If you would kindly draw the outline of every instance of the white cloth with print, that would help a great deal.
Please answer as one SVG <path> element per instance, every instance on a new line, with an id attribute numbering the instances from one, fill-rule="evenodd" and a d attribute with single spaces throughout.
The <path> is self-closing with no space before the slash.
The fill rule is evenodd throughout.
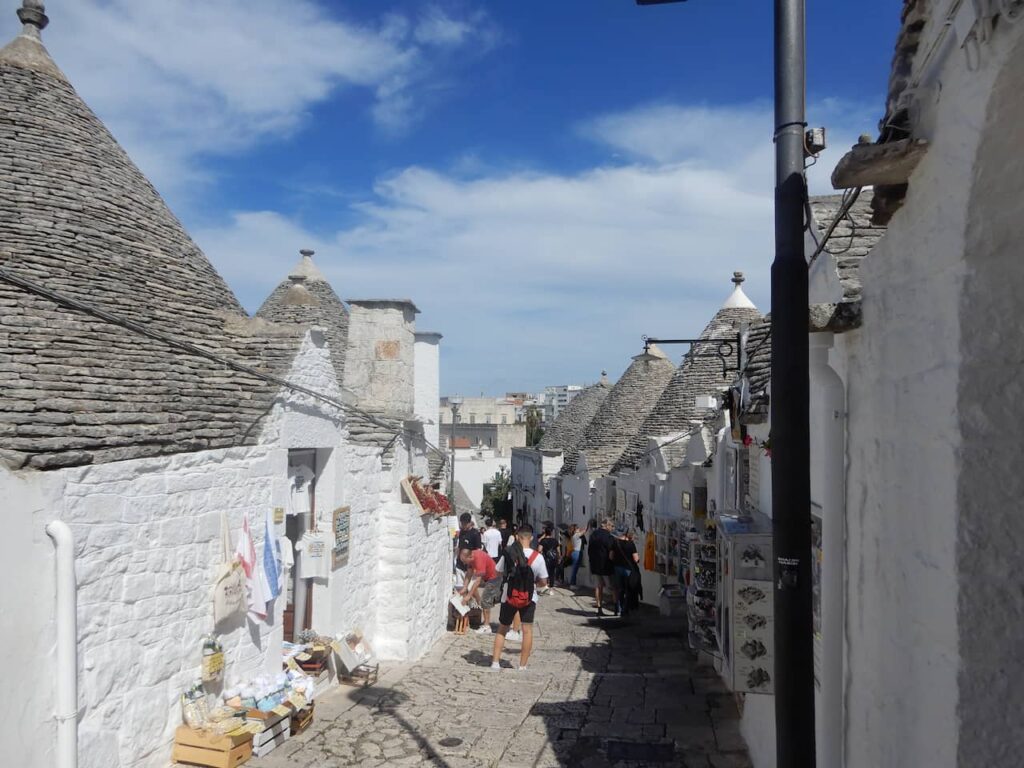
<path id="1" fill-rule="evenodd" d="M 296 551 L 300 553 L 298 572 L 298 578 L 319 578 L 324 579 L 329 576 L 329 566 L 328 561 L 330 554 L 326 535 L 318 532 L 307 532 L 295 546 Z"/>

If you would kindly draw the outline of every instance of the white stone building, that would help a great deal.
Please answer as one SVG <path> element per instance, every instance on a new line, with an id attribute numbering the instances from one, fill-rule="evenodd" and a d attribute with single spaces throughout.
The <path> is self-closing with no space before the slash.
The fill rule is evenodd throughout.
<path id="1" fill-rule="evenodd" d="M 855 768 L 889 765 L 1017 766 L 1022 749 L 1019 635 L 1024 599 L 1017 554 L 1024 530 L 1017 508 L 1024 491 L 1011 429 L 1020 408 L 1015 385 L 1022 337 L 1014 319 L 1024 284 L 1018 244 L 1024 232 L 1024 175 L 1019 147 L 1024 139 L 1024 27 L 1019 3 L 984 5 L 906 1 L 878 143 L 857 146 L 835 170 L 834 183 L 851 191 L 866 187 L 810 267 L 811 486 L 814 527 L 816 727 L 817 764 Z M 753 444 L 746 448 L 725 428 L 719 436 L 708 493 L 733 494 L 738 503 L 771 515 L 770 459 L 762 443 L 769 438 L 770 325 L 751 330 L 761 339 L 740 382 L 738 418 Z M 773 697 L 746 694 L 742 710 L 742 731 L 756 767 L 776 766 Z M 813 204 L 819 242 L 828 220 L 845 202 L 836 197 Z M 730 453 L 750 456 L 735 488 L 722 477 Z"/>
<path id="2" fill-rule="evenodd" d="M 541 521 L 549 519 L 558 523 L 567 522 L 580 515 L 578 521 L 582 519 L 583 511 L 569 509 L 564 503 L 561 481 L 557 476 L 562 467 L 565 452 L 576 448 L 582 439 L 587 427 L 596 415 L 611 389 L 605 373 L 598 382 L 580 393 L 553 423 L 549 425 L 537 446 L 531 448 L 521 447 L 512 449 L 511 466 L 513 509 L 536 527 Z"/>
<path id="3" fill-rule="evenodd" d="M 569 403 L 585 389 L 582 385 L 557 385 L 545 387 L 543 407 L 544 411 L 544 419 L 546 424 L 553 424 L 560 416 Z"/>
<path id="4" fill-rule="evenodd" d="M 10 575 L 0 603 L 0 644 L 11 694 L 0 705 L 0 735 L 10 760 L 27 768 L 50 768 L 56 750 L 76 752 L 80 766 L 165 766 L 180 713 L 178 695 L 198 677 L 202 635 L 214 631 L 226 648 L 228 682 L 279 670 L 289 597 L 293 629 L 307 620 L 324 635 L 362 628 L 382 658 L 415 658 L 443 631 L 450 545 L 446 525 L 421 519 L 401 498 L 397 480 L 409 473 L 427 475 L 429 446 L 416 389 L 437 396 L 437 341 L 418 356 L 410 303 L 353 303 L 351 315 L 306 257 L 254 318 L 249 316 L 152 187 L 74 90 L 39 40 L 46 18 L 39 3 L 27 1 L 20 13 L 25 31 L 0 51 L 0 366 L 0 494 L 11 526 L 0 545 Z M 226 516 L 234 545 L 247 518 L 259 553 L 267 530 L 286 540 L 315 525 L 333 545 L 332 512 L 350 507 L 349 553 L 320 578 L 292 578 L 285 593 L 266 605 L 266 620 L 254 614 L 214 626 L 211 591 L 221 555 L 220 520 Z M 304 494 L 293 491 L 302 464 L 311 472 Z M 298 512 L 277 523 L 276 508 Z"/>

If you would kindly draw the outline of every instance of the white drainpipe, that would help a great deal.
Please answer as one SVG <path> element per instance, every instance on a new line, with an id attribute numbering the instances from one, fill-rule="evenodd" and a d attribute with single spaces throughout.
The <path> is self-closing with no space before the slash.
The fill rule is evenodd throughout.
<path id="1" fill-rule="evenodd" d="M 832 346 L 832 333 L 810 333 L 810 398 L 812 435 L 812 498 L 822 506 L 822 536 L 821 609 L 822 631 L 821 666 L 821 722 L 818 727 L 818 765 L 840 768 L 843 764 L 843 674 L 845 526 L 845 389 L 842 380 L 828 362 L 828 351 Z"/>
<path id="2" fill-rule="evenodd" d="M 74 566 L 74 539 L 70 528 L 62 521 L 53 521 L 46 526 L 46 533 L 54 542 L 56 558 L 57 687 L 56 706 L 57 734 L 57 768 L 77 768 L 78 715 L 77 666 L 77 587 Z"/>

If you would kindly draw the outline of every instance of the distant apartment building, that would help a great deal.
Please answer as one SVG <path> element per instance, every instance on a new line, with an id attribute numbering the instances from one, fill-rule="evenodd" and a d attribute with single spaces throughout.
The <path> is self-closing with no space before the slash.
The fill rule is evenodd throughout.
<path id="1" fill-rule="evenodd" d="M 455 427 L 455 445 L 460 448 L 479 448 L 493 450 L 496 457 L 510 457 L 512 448 L 526 446 L 526 425 L 522 417 L 523 405 L 511 402 L 506 398 L 481 397 L 477 398 L 464 398 L 458 409 L 458 417 Z M 452 432 L 452 410 L 447 396 L 440 400 L 441 448 L 448 450 Z"/>
<path id="2" fill-rule="evenodd" d="M 543 406 L 544 410 L 544 424 L 552 424 L 573 399 L 585 388 L 580 385 L 559 385 L 545 387 Z"/>

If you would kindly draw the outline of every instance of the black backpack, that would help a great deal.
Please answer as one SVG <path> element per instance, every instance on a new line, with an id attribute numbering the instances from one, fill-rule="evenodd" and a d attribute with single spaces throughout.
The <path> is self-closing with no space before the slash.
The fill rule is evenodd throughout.
<path id="1" fill-rule="evenodd" d="M 511 568 L 508 573 L 506 584 L 506 602 L 513 607 L 519 609 L 526 608 L 533 600 L 535 580 L 534 574 L 531 566 L 539 555 L 538 551 L 533 551 L 528 559 L 521 558 L 522 550 L 517 547 L 518 551 L 515 558 L 511 562 Z"/>

